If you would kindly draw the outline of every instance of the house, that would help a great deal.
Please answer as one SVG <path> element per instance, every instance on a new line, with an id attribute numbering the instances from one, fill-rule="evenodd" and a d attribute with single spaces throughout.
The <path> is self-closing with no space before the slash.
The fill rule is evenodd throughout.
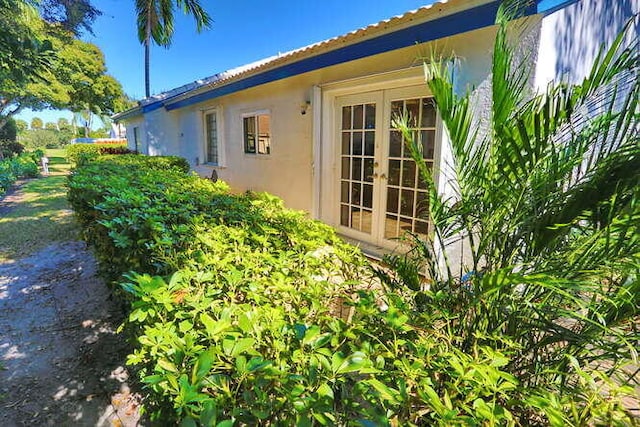
<path id="1" fill-rule="evenodd" d="M 451 71 L 457 88 L 474 87 L 480 104 L 490 84 L 491 52 L 496 29 L 493 25 L 500 2 L 491 0 L 451 0 L 436 3 L 340 36 L 206 78 L 144 100 L 135 108 L 117 115 L 115 119 L 126 124 L 129 148 L 151 155 L 177 155 L 186 158 L 198 173 L 208 177 L 213 170 L 235 190 L 267 191 L 281 197 L 289 207 L 302 210 L 336 228 L 343 235 L 377 248 L 391 248 L 397 244 L 394 239 L 407 230 L 427 234 L 429 224 L 423 220 L 427 196 L 416 176 L 416 167 L 404 150 L 399 133 L 390 122 L 395 112 L 408 111 L 418 118 L 417 130 L 422 135 L 426 160 L 432 165 L 440 191 L 451 191 L 450 185 L 437 173 L 448 157 L 447 137 L 424 81 L 422 60 L 433 52 L 452 58 Z M 532 86 L 542 88 L 558 75 L 575 81 L 585 74 L 601 43 L 612 40 L 630 16 L 638 11 L 638 0 L 539 0 L 530 7 L 521 43 L 531 49 Z"/>

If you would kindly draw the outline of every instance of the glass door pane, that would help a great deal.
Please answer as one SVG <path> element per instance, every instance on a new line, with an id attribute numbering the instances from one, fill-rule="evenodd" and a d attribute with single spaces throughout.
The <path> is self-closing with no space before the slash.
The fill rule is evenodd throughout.
<path id="1" fill-rule="evenodd" d="M 425 183 L 421 177 L 416 163 L 411 157 L 410 151 L 400 131 L 393 127 L 393 119 L 398 115 L 407 115 L 410 127 L 421 148 L 422 156 L 425 160 L 429 169 L 432 170 L 433 166 L 435 148 L 436 116 L 435 102 L 429 97 L 417 97 L 408 99 L 393 100 L 390 107 L 388 152 L 387 163 L 386 201 L 383 231 L 385 239 L 392 239 L 400 237 L 407 232 L 412 232 L 423 235 L 427 235 L 429 228 L 427 219 L 428 207 L 428 196 Z"/>
<path id="2" fill-rule="evenodd" d="M 357 103 L 359 104 L 341 106 L 340 141 L 341 150 L 340 161 L 341 168 L 340 177 L 340 224 L 351 229 L 370 234 L 373 227 L 373 214 L 374 206 L 373 202 L 374 186 L 376 114 L 376 103 Z"/>

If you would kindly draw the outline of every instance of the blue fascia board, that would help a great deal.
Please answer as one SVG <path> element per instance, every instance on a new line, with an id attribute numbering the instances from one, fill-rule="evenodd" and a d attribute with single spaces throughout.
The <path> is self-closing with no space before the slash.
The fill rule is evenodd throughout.
<path id="1" fill-rule="evenodd" d="M 501 2 L 497 0 L 480 6 L 380 36 L 285 65 L 218 87 L 187 98 L 177 100 L 173 102 L 169 99 L 158 101 L 143 107 L 143 114 L 164 107 L 169 111 L 185 107 L 257 86 L 335 65 L 451 36 L 494 25 L 498 9 Z M 525 12 L 528 14 L 548 14 L 579 0 L 539 0 Z"/>
<path id="2" fill-rule="evenodd" d="M 536 5 L 537 13 L 540 14 L 547 15 L 566 7 L 571 4 L 575 3 L 580 0 L 539 0 Z"/>
<path id="3" fill-rule="evenodd" d="M 142 107 L 142 111 L 143 115 L 145 113 L 151 112 L 158 109 L 163 107 L 163 101 L 158 101 L 144 106 Z"/>
<path id="4" fill-rule="evenodd" d="M 500 2 L 496 1 L 397 31 L 357 43 L 322 54 L 308 58 L 267 71 L 175 102 L 168 100 L 164 103 L 167 110 L 178 109 L 246 89 L 323 68 L 427 42 L 493 25 Z M 146 106 L 157 110 L 159 103 Z"/>

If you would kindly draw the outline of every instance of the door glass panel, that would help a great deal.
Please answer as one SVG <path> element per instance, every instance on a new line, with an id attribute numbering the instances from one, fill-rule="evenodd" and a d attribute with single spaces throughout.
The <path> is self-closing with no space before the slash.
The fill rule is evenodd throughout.
<path id="1" fill-rule="evenodd" d="M 368 208 L 372 208 L 373 206 L 373 185 L 364 184 L 363 188 L 362 201 L 362 206 Z"/>
<path id="2" fill-rule="evenodd" d="M 342 128 L 343 130 L 347 130 L 352 128 L 351 123 L 351 113 L 352 109 L 351 106 L 344 106 L 342 110 Z"/>
<path id="3" fill-rule="evenodd" d="M 403 142 L 401 133 L 391 125 L 389 136 L 389 157 L 387 161 L 386 206 L 384 230 L 384 238 L 389 239 L 400 237 L 408 231 L 426 236 L 429 230 L 428 215 L 428 194 L 426 190 L 426 185 L 420 177 L 416 163 L 411 158 L 410 151 Z M 410 129 L 417 143 L 421 145 L 423 157 L 427 162 L 427 167 L 431 171 L 435 152 L 436 112 L 435 105 L 432 98 L 414 98 L 405 100 L 396 100 L 391 102 L 392 121 L 394 116 L 408 116 Z"/>
<path id="4" fill-rule="evenodd" d="M 410 160 L 404 160 L 403 162 L 402 179 L 402 183 L 403 187 L 415 188 L 415 177 L 416 165 L 414 161 Z"/>
<path id="5" fill-rule="evenodd" d="M 413 216 L 414 210 L 414 191 L 403 189 L 401 190 L 400 209 L 400 214 L 407 216 Z"/>
<path id="6" fill-rule="evenodd" d="M 374 155 L 375 145 L 375 132 L 373 131 L 367 131 L 366 133 L 365 131 L 365 136 L 364 155 L 367 156 L 372 156 Z"/>
<path id="7" fill-rule="evenodd" d="M 401 162 L 398 160 L 389 160 L 388 177 L 388 184 L 391 185 L 399 185 L 400 179 L 400 166 Z"/>
<path id="8" fill-rule="evenodd" d="M 394 238 L 398 236 L 398 221 L 396 216 L 387 214 L 385 217 L 384 237 L 388 239 Z"/>
<path id="9" fill-rule="evenodd" d="M 389 141 L 389 157 L 398 158 L 402 156 L 402 134 L 398 131 L 391 131 Z"/>
<path id="10" fill-rule="evenodd" d="M 345 156 L 343 157 L 342 158 L 342 172 L 341 177 L 344 179 L 349 179 L 350 173 L 350 158 L 346 156 Z"/>
<path id="11" fill-rule="evenodd" d="M 341 154 L 342 152 L 340 195 L 341 199 L 340 222 L 343 226 L 367 233 L 371 233 L 372 229 L 374 209 L 373 200 L 374 164 L 375 148 L 376 104 L 359 104 L 342 107 L 341 122 Z"/>
<path id="12" fill-rule="evenodd" d="M 361 212 L 361 231 L 368 233 L 371 233 L 372 228 L 373 212 L 370 210 L 364 210 L 364 208 Z"/>
<path id="13" fill-rule="evenodd" d="M 342 203 L 341 208 L 341 225 L 349 227 L 348 226 L 350 225 L 349 218 L 349 206 Z"/>
<path id="14" fill-rule="evenodd" d="M 435 103 L 433 98 L 422 98 L 422 114 L 421 127 L 426 128 L 435 127 L 436 123 L 436 112 Z"/>
<path id="15" fill-rule="evenodd" d="M 351 179 L 354 181 L 362 181 L 362 175 L 361 171 L 362 167 L 362 158 L 358 158 L 354 157 L 352 160 L 352 170 Z"/>
<path id="16" fill-rule="evenodd" d="M 341 202 L 344 203 L 349 203 L 349 183 L 347 182 L 342 182 L 341 185 Z"/>
<path id="17" fill-rule="evenodd" d="M 341 153 L 344 155 L 349 155 L 350 153 L 350 136 L 351 136 L 349 132 L 343 132 L 342 135 L 342 149 Z"/>
<path id="18" fill-rule="evenodd" d="M 375 108 L 375 104 L 367 104 L 365 108 L 365 129 L 375 129 L 375 115 L 376 111 Z"/>
<path id="19" fill-rule="evenodd" d="M 352 143 L 353 151 L 352 151 L 354 155 L 362 155 L 362 133 L 358 132 L 353 134 L 353 141 Z"/>
<path id="20" fill-rule="evenodd" d="M 351 186 L 351 204 L 355 206 L 360 206 L 360 202 L 361 188 L 362 184 L 358 183 L 352 183 Z"/>
<path id="21" fill-rule="evenodd" d="M 354 106 L 353 107 L 353 129 L 363 129 L 363 116 L 364 110 L 363 105 L 356 105 Z"/>
<path id="22" fill-rule="evenodd" d="M 374 159 L 372 158 L 365 158 L 364 161 L 364 181 L 369 182 L 373 182 L 374 176 Z"/>

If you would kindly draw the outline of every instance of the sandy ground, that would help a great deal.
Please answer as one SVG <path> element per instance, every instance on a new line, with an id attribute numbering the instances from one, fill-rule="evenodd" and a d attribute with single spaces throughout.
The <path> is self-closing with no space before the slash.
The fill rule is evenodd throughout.
<path id="1" fill-rule="evenodd" d="M 23 259 L 0 265 L 0 426 L 139 426 L 138 397 L 130 392 L 128 384 L 129 375 L 123 364 L 127 353 L 125 339 L 115 333 L 122 315 L 116 304 L 109 298 L 109 289 L 96 275 L 96 262 L 84 242 L 70 240 L 56 243 Z M 20 191 L 16 191 L 0 202 L 4 209 L 20 202 Z"/>

